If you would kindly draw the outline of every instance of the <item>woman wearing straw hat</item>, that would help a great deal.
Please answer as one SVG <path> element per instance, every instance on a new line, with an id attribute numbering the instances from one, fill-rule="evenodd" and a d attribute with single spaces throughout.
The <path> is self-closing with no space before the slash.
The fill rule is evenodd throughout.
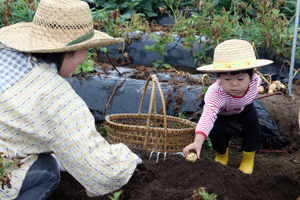
<path id="1" fill-rule="evenodd" d="M 130 151 L 128 147 L 122 144 L 111 145 L 96 131 L 94 119 L 86 104 L 75 92 L 64 78 L 70 77 L 78 65 L 85 60 L 88 49 L 101 46 L 105 46 L 119 43 L 124 40 L 117 38 L 113 38 L 104 33 L 93 29 L 93 23 L 90 9 L 87 3 L 79 0 L 41 0 L 32 22 L 20 23 L 6 27 L 0 28 L 0 65 L 1 69 L 0 106 L 0 151 L 8 160 L 23 163 L 19 166 L 13 165 L 6 169 L 5 173 L 10 174 L 10 181 L 0 192 L 0 199 L 14 199 L 31 200 L 46 199 L 56 188 L 60 180 L 60 173 L 57 162 L 51 154 L 53 153 L 66 170 L 85 187 L 89 196 L 98 196 L 117 190 L 128 182 L 140 160 L 138 156 Z"/>
<path id="2" fill-rule="evenodd" d="M 255 68 L 273 63 L 270 60 L 256 59 L 253 48 L 249 42 L 237 39 L 231 39 L 221 43 L 215 48 L 213 64 L 197 68 L 200 71 L 210 73 L 217 73 L 218 77 L 217 81 L 209 87 L 204 98 L 205 105 L 200 119 L 197 125 L 196 129 L 194 142 L 184 148 L 183 152 L 186 156 L 192 150 L 196 151 L 199 160 L 202 145 L 206 138 L 209 137 L 216 152 L 215 160 L 226 166 L 228 162 L 228 151 L 230 139 L 232 134 L 227 130 L 230 120 L 239 120 L 242 124 L 243 141 L 242 144 L 242 160 L 239 169 L 246 174 L 251 174 L 253 171 L 255 152 L 260 148 L 260 135 L 261 131 L 256 110 L 252 103 L 258 92 L 258 88 L 262 82 L 261 78 L 253 72 Z"/>

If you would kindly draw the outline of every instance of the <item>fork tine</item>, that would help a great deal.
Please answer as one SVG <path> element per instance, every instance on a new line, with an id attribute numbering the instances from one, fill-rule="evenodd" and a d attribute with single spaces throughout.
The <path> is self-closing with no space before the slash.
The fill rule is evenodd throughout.
<path id="1" fill-rule="evenodd" d="M 149 159 L 150 160 L 152 156 L 152 155 L 154 152 L 153 150 L 150 154 Z"/>
<path id="2" fill-rule="evenodd" d="M 159 154 L 162 152 L 157 152 L 156 164 L 157 162 L 158 164 L 159 158 Z"/>
<path id="3" fill-rule="evenodd" d="M 150 160 L 151 159 L 153 154 L 156 153 L 157 155 L 156 159 L 156 163 L 160 162 L 159 161 L 159 156 L 160 154 L 164 154 L 164 160 L 165 162 L 166 158 L 168 152 L 164 152 L 166 153 L 152 151 L 150 154 L 149 159 Z M 184 157 L 185 157 L 183 153 L 181 152 L 176 152 L 178 153 L 174 153 L 180 155 Z"/>

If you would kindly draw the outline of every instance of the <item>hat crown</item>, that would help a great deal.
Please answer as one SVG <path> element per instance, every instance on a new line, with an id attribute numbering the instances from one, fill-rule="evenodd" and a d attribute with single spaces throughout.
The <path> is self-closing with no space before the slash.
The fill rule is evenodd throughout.
<path id="1" fill-rule="evenodd" d="M 256 59 L 254 51 L 252 46 L 248 41 L 236 39 L 230 39 L 232 40 L 227 40 L 219 44 L 215 49 L 213 62 L 216 63 L 223 63 L 239 61 L 251 59 Z"/>
<path id="2" fill-rule="evenodd" d="M 247 41 L 238 39 L 231 39 L 225 41 L 221 43 L 216 47 L 214 51 L 214 55 L 213 64 L 208 65 L 199 67 L 198 66 L 197 70 L 205 72 L 223 72 L 236 71 L 252 69 L 264 66 L 273 63 L 273 61 L 264 59 L 256 59 L 255 53 L 253 48 L 251 44 Z"/>
<path id="3" fill-rule="evenodd" d="M 31 38 L 32 40 L 31 44 L 36 46 L 35 42 L 42 41 L 47 41 L 54 46 L 59 47 L 67 45 L 67 44 L 88 32 L 89 30 L 93 29 L 93 22 L 90 10 L 88 4 L 85 2 L 77 0 L 41 0 L 35 14 L 32 25 L 31 34 L 35 36 L 35 38 Z"/>
<path id="4" fill-rule="evenodd" d="M 22 52 L 39 53 L 48 53 L 67 52 L 93 48 L 107 46 L 120 43 L 124 41 L 122 38 L 114 38 L 103 32 L 94 29 L 93 18 L 88 3 L 78 0 L 41 0 L 35 14 L 32 22 L 20 22 L 13 25 L 7 26 L 0 29 L 0 43 L 6 46 Z"/>

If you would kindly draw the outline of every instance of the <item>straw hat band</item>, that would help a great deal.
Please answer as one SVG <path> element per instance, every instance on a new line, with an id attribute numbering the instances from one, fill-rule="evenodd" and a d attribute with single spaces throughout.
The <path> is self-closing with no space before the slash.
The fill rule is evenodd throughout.
<path id="1" fill-rule="evenodd" d="M 79 37 L 71 42 L 67 44 L 67 46 L 83 42 L 93 37 L 94 35 L 94 29 L 92 29 L 83 35 Z"/>
<path id="2" fill-rule="evenodd" d="M 201 67 L 198 67 L 197 70 L 205 72 L 218 72 L 235 71 L 246 70 L 261 67 L 273 63 L 273 61 L 264 59 L 256 59 L 255 53 L 252 45 L 248 41 L 237 39 L 231 39 L 225 41 L 221 43 L 215 48 L 214 53 L 213 60 L 213 64 L 206 65 Z"/>
<path id="3" fill-rule="evenodd" d="M 213 62 L 215 63 L 213 63 L 214 67 L 214 69 L 222 70 L 223 69 L 230 69 L 243 68 L 249 66 L 256 65 L 257 60 L 255 59 L 257 58 L 250 58 L 252 59 L 248 59 L 237 61 L 228 62 L 218 63 Z"/>

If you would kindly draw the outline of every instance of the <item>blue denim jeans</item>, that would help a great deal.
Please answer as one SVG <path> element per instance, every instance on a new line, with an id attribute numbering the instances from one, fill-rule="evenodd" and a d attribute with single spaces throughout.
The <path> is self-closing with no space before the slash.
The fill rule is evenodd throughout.
<path id="1" fill-rule="evenodd" d="M 16 200 L 43 200 L 48 198 L 54 191 L 57 187 L 59 183 L 60 179 L 60 171 L 57 162 L 54 157 L 50 154 L 45 154 L 41 153 L 37 160 L 31 167 L 26 175 L 18 197 L 17 196 Z"/>

